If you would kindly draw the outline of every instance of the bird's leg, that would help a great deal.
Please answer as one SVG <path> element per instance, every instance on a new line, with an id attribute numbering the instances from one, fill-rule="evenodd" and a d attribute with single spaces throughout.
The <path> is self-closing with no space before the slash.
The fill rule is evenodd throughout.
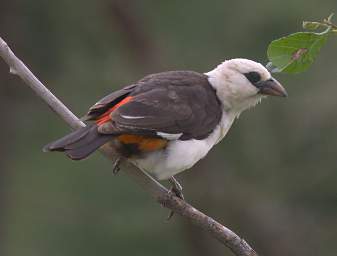
<path id="1" fill-rule="evenodd" d="M 184 197 L 182 192 L 183 188 L 181 184 L 178 182 L 174 176 L 173 175 L 170 179 L 169 177 L 169 181 L 172 186 L 170 190 L 173 193 L 179 198 L 183 200 L 184 200 Z"/>
<path id="2" fill-rule="evenodd" d="M 121 157 L 116 157 L 116 158 L 113 163 L 113 167 L 112 171 L 115 176 L 120 170 Z"/>
<path id="3" fill-rule="evenodd" d="M 171 185 L 171 187 L 169 191 L 169 193 L 172 193 L 179 198 L 183 200 L 184 200 L 184 196 L 182 192 L 183 188 L 181 184 L 176 180 L 174 176 L 173 175 L 170 179 L 169 177 L 169 181 Z M 174 213 L 173 211 L 170 211 L 169 216 L 168 214 L 167 220 L 169 220 L 173 217 Z"/>

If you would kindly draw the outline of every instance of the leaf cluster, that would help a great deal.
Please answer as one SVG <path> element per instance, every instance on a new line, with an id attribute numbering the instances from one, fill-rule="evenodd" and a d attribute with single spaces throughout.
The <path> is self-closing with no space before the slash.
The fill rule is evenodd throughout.
<path id="1" fill-rule="evenodd" d="M 329 17 L 321 22 L 315 22 L 303 21 L 303 28 L 310 31 L 302 32 L 298 32 L 273 41 L 269 44 L 267 52 L 268 58 L 270 62 L 267 64 L 267 68 L 272 72 L 277 72 L 290 73 L 292 74 L 306 71 L 312 64 L 323 46 L 331 35 L 337 35 L 337 25 L 333 24 L 332 21 L 333 13 Z M 318 31 L 323 29 L 323 31 Z"/>

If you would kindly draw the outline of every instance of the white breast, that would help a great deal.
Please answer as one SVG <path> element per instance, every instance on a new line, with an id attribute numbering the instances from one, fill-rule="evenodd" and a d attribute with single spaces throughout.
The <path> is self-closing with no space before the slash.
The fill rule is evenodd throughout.
<path id="1" fill-rule="evenodd" d="M 148 154 L 145 158 L 137 159 L 130 159 L 134 164 L 154 177 L 159 180 L 167 179 L 174 175 L 192 167 L 197 162 L 201 159 L 206 156 L 210 149 L 222 139 L 223 139 L 230 128 L 235 118 L 234 114 L 224 112 L 220 123 L 210 135 L 206 139 L 200 140 L 193 139 L 184 141 L 178 140 L 174 140 L 169 142 L 167 147 L 163 150 L 151 153 Z"/>

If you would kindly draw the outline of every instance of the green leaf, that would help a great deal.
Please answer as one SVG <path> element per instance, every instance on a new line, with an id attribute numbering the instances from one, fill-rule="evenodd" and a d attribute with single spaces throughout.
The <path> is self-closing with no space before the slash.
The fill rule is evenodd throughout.
<path id="1" fill-rule="evenodd" d="M 305 32 L 298 32 L 282 38 L 273 41 L 269 44 L 267 52 L 268 58 L 272 63 L 273 66 L 277 67 L 278 72 L 293 73 L 297 73 L 302 72 L 306 70 L 310 67 L 321 48 L 325 44 L 330 33 L 331 28 L 321 33 Z"/>

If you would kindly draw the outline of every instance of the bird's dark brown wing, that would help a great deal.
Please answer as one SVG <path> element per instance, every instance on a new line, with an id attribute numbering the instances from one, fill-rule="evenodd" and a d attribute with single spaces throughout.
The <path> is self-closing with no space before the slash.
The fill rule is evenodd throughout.
<path id="1" fill-rule="evenodd" d="M 106 96 L 100 100 L 90 108 L 88 112 L 85 116 L 80 119 L 84 120 L 95 120 L 95 119 L 103 114 L 109 109 L 124 99 L 134 90 L 137 85 L 136 84 L 132 84 L 110 94 Z"/>
<path id="2" fill-rule="evenodd" d="M 110 122 L 102 124 L 99 128 L 99 132 L 106 134 L 132 134 L 148 136 L 159 136 L 163 133 L 168 134 L 181 134 L 179 139 L 184 140 L 193 139 L 204 139 L 213 131 L 220 121 L 221 117 L 221 105 L 212 86 L 209 83 L 206 75 L 190 71 L 171 71 L 148 76 L 138 82 L 127 95 L 129 99 L 126 103 L 120 106 L 110 113 Z M 97 105 L 106 110 L 106 105 L 113 106 L 107 97 L 94 106 L 93 112 L 96 113 Z M 114 100 L 115 96 L 110 99 Z M 102 105 L 103 101 L 105 105 Z"/>

